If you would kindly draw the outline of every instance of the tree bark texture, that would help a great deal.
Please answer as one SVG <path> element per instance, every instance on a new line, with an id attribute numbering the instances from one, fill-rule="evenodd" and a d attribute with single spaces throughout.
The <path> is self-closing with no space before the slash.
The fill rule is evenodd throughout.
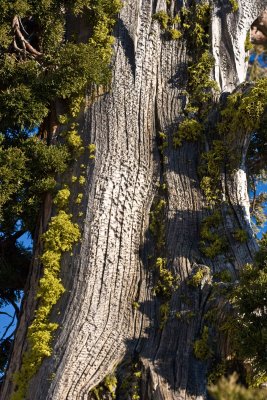
<path id="1" fill-rule="evenodd" d="M 172 136 L 177 129 L 186 103 L 187 67 L 189 59 L 186 40 L 166 41 L 163 37 L 159 25 L 153 18 L 153 14 L 167 8 L 165 0 L 125 0 L 115 30 L 116 43 L 114 48 L 112 85 L 109 93 L 88 92 L 84 114 L 80 116 L 80 131 L 85 142 L 96 144 L 96 159 L 90 161 L 87 153 L 80 162 L 86 164 L 88 182 L 84 192 L 83 207 L 85 211 L 82 242 L 74 251 L 74 255 L 65 254 L 62 267 L 62 280 L 67 290 L 56 307 L 51 318 L 60 324 L 53 343 L 53 356 L 45 360 L 41 368 L 30 384 L 28 400 L 72 400 L 91 399 L 90 390 L 115 369 L 123 376 L 123 368 L 131 358 L 138 358 L 142 369 L 141 400 L 201 400 L 206 398 L 206 379 L 207 363 L 196 359 L 193 353 L 193 343 L 203 328 L 203 320 L 211 290 L 208 282 L 197 289 L 188 287 L 185 281 L 197 265 L 207 265 L 213 273 L 228 268 L 234 275 L 244 264 L 251 261 L 256 248 L 249 221 L 249 203 L 243 154 L 240 169 L 233 174 L 223 174 L 224 194 L 232 209 L 231 216 L 225 211 L 223 229 L 228 237 L 230 255 L 208 259 L 199 251 L 200 225 L 207 212 L 205 199 L 200 187 L 200 180 L 197 172 L 200 144 L 186 141 L 180 149 L 173 149 Z M 231 91 L 244 80 L 246 71 L 244 41 L 251 24 L 267 5 L 266 0 L 240 1 L 237 13 L 229 13 L 230 3 L 218 0 L 214 6 L 211 24 L 212 47 L 216 63 L 214 75 L 222 91 Z M 155 255 L 154 239 L 149 231 L 149 215 L 158 185 L 164 181 L 167 185 L 167 207 L 165 215 L 166 244 L 158 256 L 167 258 L 167 266 L 180 280 L 179 288 L 171 296 L 169 318 L 160 330 L 160 299 L 153 294 L 154 277 L 151 256 Z M 1 398 L 8 400 L 13 388 L 10 375 L 19 367 L 25 343 L 26 328 L 32 318 L 35 305 L 34 297 L 38 276 L 38 263 L 35 261 L 32 278 L 17 334 L 13 353 Z M 244 244 L 233 242 L 231 232 L 241 227 L 249 233 L 249 240 Z M 163 155 L 158 149 L 159 131 L 168 134 L 168 146 Z M 170 12 L 175 13 L 182 7 L 182 2 L 171 1 Z M 176 313 L 191 313 L 192 317 L 188 320 L 176 318 Z M 79 175 L 81 168 L 78 162 L 69 174 Z M 240 147 L 240 153 L 245 153 L 248 137 Z M 72 211 L 75 217 L 78 212 L 73 200 Z M 74 200 L 78 189 L 73 185 L 72 195 Z M 139 309 L 132 307 L 133 301 L 141 304 Z"/>

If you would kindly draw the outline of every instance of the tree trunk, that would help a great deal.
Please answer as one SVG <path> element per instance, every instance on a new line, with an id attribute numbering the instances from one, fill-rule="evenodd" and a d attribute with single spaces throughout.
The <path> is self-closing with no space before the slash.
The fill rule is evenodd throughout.
<path id="1" fill-rule="evenodd" d="M 204 318 L 212 288 L 207 281 L 195 289 L 185 282 L 197 265 L 206 265 L 215 273 L 226 268 L 234 275 L 246 262 L 251 262 L 256 246 L 250 225 L 249 204 L 244 160 L 248 137 L 240 148 L 242 163 L 234 174 L 223 173 L 224 195 L 230 204 L 231 214 L 222 206 L 224 219 L 223 228 L 228 240 L 229 254 L 210 260 L 199 251 L 200 223 L 208 214 L 206 201 L 200 187 L 198 172 L 200 143 L 186 142 L 178 149 L 173 149 L 172 136 L 176 130 L 186 104 L 187 68 L 189 56 L 186 40 L 164 40 L 158 21 L 153 20 L 153 14 L 167 8 L 165 0 L 125 0 L 115 31 L 116 42 L 114 52 L 111 90 L 105 94 L 100 90 L 88 92 L 84 114 L 80 116 L 80 131 L 85 142 L 97 145 L 95 161 L 86 155 L 71 170 L 67 178 L 71 183 L 71 174 L 79 176 L 82 162 L 86 165 L 88 182 L 84 190 L 83 208 L 86 217 L 81 225 L 83 232 L 81 244 L 74 249 L 74 256 L 65 254 L 62 265 L 62 278 L 66 291 L 50 318 L 60 324 L 53 343 L 53 356 L 45 360 L 30 384 L 27 400 L 74 400 L 91 398 L 90 390 L 116 369 L 120 382 L 136 360 L 142 375 L 139 391 L 141 400 L 206 399 L 206 384 L 207 362 L 195 359 L 193 349 L 194 340 L 199 337 L 205 323 Z M 267 4 L 265 0 L 239 1 L 239 10 L 235 13 L 229 12 L 230 4 L 217 0 L 212 13 L 212 48 L 216 63 L 214 76 L 223 91 L 231 91 L 245 79 L 246 70 L 244 42 L 250 26 Z M 12 373 L 19 368 L 26 345 L 26 329 L 33 317 L 36 288 L 41 271 L 35 261 L 11 360 L 1 398 L 8 400 L 14 388 L 11 382 Z M 153 294 L 154 278 L 153 266 L 156 257 L 167 258 L 167 269 L 180 279 L 179 287 L 174 291 L 169 302 L 169 311 L 164 325 L 161 318 L 163 300 Z M 168 185 L 164 196 L 167 204 L 162 221 L 165 232 L 165 245 L 156 249 L 155 239 L 149 230 L 149 220 L 153 199 L 158 192 L 159 183 Z M 240 227 L 249 233 L 249 239 L 243 244 L 233 241 L 232 232 Z M 168 135 L 168 147 L 162 152 L 159 148 L 159 131 Z M 169 7 L 173 15 L 183 5 L 173 1 Z M 72 212 L 78 219 L 77 205 L 72 201 Z M 117 398 L 131 398 L 117 390 Z M 188 318 L 176 318 L 180 313 L 191 316 Z M 73 184 L 73 200 L 78 190 Z"/>

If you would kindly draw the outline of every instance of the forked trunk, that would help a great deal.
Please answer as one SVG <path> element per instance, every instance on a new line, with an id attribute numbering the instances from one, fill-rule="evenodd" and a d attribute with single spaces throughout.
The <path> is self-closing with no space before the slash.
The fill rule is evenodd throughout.
<path id="1" fill-rule="evenodd" d="M 206 200 L 201 190 L 198 172 L 201 143 L 186 142 L 178 149 L 174 149 L 172 139 L 186 103 L 187 69 L 189 55 L 186 40 L 165 40 L 158 23 L 152 16 L 167 7 L 165 0 L 125 0 L 115 30 L 116 41 L 113 62 L 113 77 L 110 91 L 104 94 L 100 90 L 88 93 L 84 113 L 80 118 L 80 131 L 85 142 L 96 144 L 96 159 L 89 159 L 88 154 L 80 161 L 86 165 L 88 183 L 84 190 L 83 207 L 85 211 L 82 242 L 75 248 L 73 256 L 65 254 L 62 267 L 62 280 L 67 290 L 55 308 L 51 319 L 59 322 L 60 326 L 55 335 L 53 356 L 44 361 L 41 368 L 30 384 L 28 400 L 73 400 L 94 398 L 91 390 L 116 369 L 119 379 L 117 399 L 135 398 L 121 388 L 125 376 L 141 371 L 137 392 L 142 400 L 206 399 L 206 382 L 207 362 L 195 358 L 193 344 L 205 325 L 204 317 L 211 291 L 207 276 L 197 288 L 187 284 L 187 279 L 199 265 L 209 266 L 212 274 L 228 268 L 234 277 L 237 270 L 252 259 L 256 246 L 249 223 L 249 203 L 244 160 L 248 137 L 240 147 L 240 168 L 233 174 L 222 174 L 225 198 L 229 201 L 230 207 L 222 206 L 223 222 L 220 233 L 226 236 L 228 243 L 227 255 L 216 257 L 212 260 L 204 256 L 199 249 L 201 220 L 208 215 Z M 212 49 L 216 63 L 214 76 L 223 91 L 231 91 L 244 80 L 246 71 L 244 42 L 251 24 L 267 4 L 265 0 L 239 1 L 239 10 L 232 14 L 230 3 L 217 0 L 213 8 L 211 24 Z M 34 296 L 39 263 L 35 261 L 33 279 L 24 306 L 12 356 L 1 399 L 8 400 L 12 390 L 11 375 L 19 367 L 25 343 L 26 327 L 33 316 Z M 167 302 L 154 294 L 154 265 L 157 258 L 167 259 L 167 267 L 180 281 Z M 149 229 L 150 210 L 156 207 L 158 200 L 153 201 L 155 195 L 165 200 L 166 206 L 157 222 L 156 232 L 164 231 L 164 243 L 159 245 Z M 243 228 L 249 233 L 245 244 L 233 240 L 233 231 Z M 182 4 L 172 0 L 168 11 L 174 14 L 181 8 Z M 71 174 L 78 176 L 83 168 L 77 163 L 67 178 L 71 182 Z M 160 132 L 167 134 L 167 147 L 161 151 L 162 139 Z M 77 206 L 73 200 L 71 209 L 75 218 L 78 214 Z M 77 191 L 74 186 L 73 199 Z M 217 343 L 223 348 L 227 344 Z"/>

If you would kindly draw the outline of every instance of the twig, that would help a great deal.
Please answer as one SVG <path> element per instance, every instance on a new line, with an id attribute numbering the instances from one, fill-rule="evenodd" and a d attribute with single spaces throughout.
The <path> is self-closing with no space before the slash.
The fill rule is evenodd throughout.
<path id="1" fill-rule="evenodd" d="M 4 340 L 5 337 L 10 328 L 13 326 L 15 320 L 16 314 L 14 313 L 13 317 L 10 323 L 6 328 L 0 340 L 0 341 Z M 13 332 L 14 334 L 14 331 Z"/>
<path id="2" fill-rule="evenodd" d="M 8 313 L 3 311 L 0 311 L 0 315 L 6 315 L 11 318 L 13 317 Z"/>
<path id="3" fill-rule="evenodd" d="M 20 21 L 18 16 L 13 17 L 12 27 L 15 34 L 14 41 L 13 40 L 14 47 L 19 53 L 23 53 L 26 59 L 27 51 L 32 55 L 37 57 L 42 56 L 42 53 L 37 51 L 25 38 L 23 34 L 20 29 Z M 23 47 L 23 49 L 22 49 L 17 45 L 16 40 L 16 36 L 19 39 Z"/>

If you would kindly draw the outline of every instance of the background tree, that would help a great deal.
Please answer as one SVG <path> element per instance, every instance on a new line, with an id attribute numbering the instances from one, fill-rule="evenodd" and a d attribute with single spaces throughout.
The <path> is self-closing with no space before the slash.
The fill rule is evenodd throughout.
<path id="1" fill-rule="evenodd" d="M 246 279 L 257 286 L 266 280 L 264 244 L 254 268 L 246 267 L 239 289 L 235 284 L 243 267 L 253 262 L 258 246 L 251 228 L 246 173 L 255 178 L 265 166 L 262 148 L 265 132 L 262 125 L 267 99 L 266 80 L 241 85 L 246 76 L 246 57 L 245 40 L 252 24 L 267 6 L 263 0 L 253 2 L 159 1 L 124 2 L 115 26 L 115 40 L 110 88 L 106 88 L 112 40 L 110 34 L 120 3 L 96 0 L 66 2 L 28 1 L 3 4 L 2 37 L 2 109 L 3 155 L 12 150 L 12 166 L 23 174 L 22 195 L 12 188 L 17 175 L 10 176 L 3 210 L 20 203 L 22 211 L 14 213 L 11 237 L 18 219 L 28 229 L 27 220 L 37 225 L 34 255 L 25 291 L 26 295 L 12 354 L 1 394 L 3 399 L 80 399 L 84 398 L 201 399 L 206 397 L 207 375 L 212 383 L 221 375 L 238 371 L 242 379 L 256 386 L 265 381 L 266 357 L 258 358 L 261 346 L 251 354 L 237 344 L 235 324 L 231 324 L 232 315 L 240 315 L 238 321 L 244 330 L 255 315 L 264 338 L 266 333 L 266 307 L 261 307 L 261 292 L 243 319 L 245 304 L 241 289 Z M 37 204 L 35 218 L 24 218 L 31 204 Z M 40 125 L 38 137 L 28 138 L 29 131 Z M 86 99 L 80 112 L 81 94 L 86 86 Z M 43 203 L 38 222 L 38 206 Z M 35 165 L 31 154 L 37 154 Z M 55 153 L 59 160 L 53 164 Z M 81 234 L 81 242 L 74 246 Z M 253 147 L 248 148 L 252 137 Z"/>

